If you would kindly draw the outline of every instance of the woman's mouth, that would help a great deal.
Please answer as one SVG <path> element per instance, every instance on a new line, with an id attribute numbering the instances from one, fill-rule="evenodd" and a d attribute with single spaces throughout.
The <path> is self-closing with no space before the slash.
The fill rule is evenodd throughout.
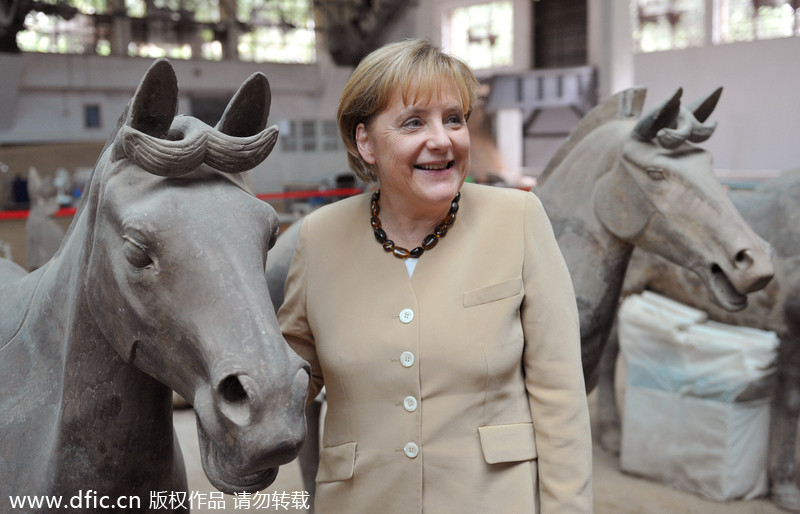
<path id="1" fill-rule="evenodd" d="M 454 165 L 454 161 L 449 161 L 445 163 L 433 164 L 419 164 L 413 166 L 416 168 L 425 171 L 441 171 L 451 169 Z"/>

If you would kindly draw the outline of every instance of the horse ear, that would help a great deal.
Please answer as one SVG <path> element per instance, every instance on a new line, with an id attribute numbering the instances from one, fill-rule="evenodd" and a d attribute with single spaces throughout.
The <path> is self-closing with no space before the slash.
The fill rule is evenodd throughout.
<path id="1" fill-rule="evenodd" d="M 710 116 L 717 104 L 722 92 L 723 88 L 721 86 L 705 97 L 697 99 L 685 106 L 689 111 L 693 113 L 695 118 L 702 123 Z"/>
<path id="2" fill-rule="evenodd" d="M 682 94 L 682 88 L 678 88 L 671 98 L 663 102 L 655 108 L 646 116 L 640 119 L 633 131 L 633 135 L 638 139 L 642 141 L 651 141 L 662 128 L 668 128 L 674 126 L 680 110 L 680 98 Z"/>
<path id="3" fill-rule="evenodd" d="M 271 103 L 271 90 L 267 79 L 264 74 L 257 72 L 252 75 L 242 84 L 229 103 L 215 128 L 225 134 L 237 137 L 244 137 L 254 135 L 264 130 L 267 124 Z"/>
<path id="4" fill-rule="evenodd" d="M 133 128 L 154 137 L 165 138 L 177 112 L 178 102 L 178 91 L 176 75 L 170 63 L 165 59 L 157 59 L 150 67 L 142 79 L 130 104 L 128 119 L 126 123 Z"/>

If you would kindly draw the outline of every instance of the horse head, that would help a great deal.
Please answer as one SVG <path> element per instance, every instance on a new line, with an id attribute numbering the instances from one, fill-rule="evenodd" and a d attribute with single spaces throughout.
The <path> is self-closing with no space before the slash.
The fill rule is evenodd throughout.
<path id="1" fill-rule="evenodd" d="M 701 277 L 715 301 L 728 310 L 739 310 L 747 306 L 747 293 L 763 288 L 772 277 L 773 270 L 768 251 L 762 239 L 753 232 L 736 209 L 713 172 L 711 154 L 692 143 L 705 142 L 712 134 L 716 124 L 706 123 L 721 94 L 721 88 L 689 105 L 680 104 L 681 90 L 636 121 L 619 148 L 616 165 L 597 181 L 594 193 L 594 212 L 603 226 L 620 239 L 654 253 L 693 271 Z M 640 111 L 644 98 L 644 90 L 627 90 L 618 97 L 620 117 L 633 119 Z"/>
<path id="2" fill-rule="evenodd" d="M 85 277 L 89 312 L 105 338 L 123 360 L 177 392 L 192 404 L 196 413 L 203 467 L 212 484 L 224 492 L 261 490 L 273 482 L 279 466 L 295 458 L 305 437 L 304 405 L 309 377 L 308 365 L 290 349 L 281 335 L 263 275 L 268 252 L 276 237 L 278 226 L 275 210 L 249 193 L 239 174 L 266 159 L 277 139 L 277 127 L 265 128 L 270 106 L 270 91 L 266 77 L 258 72 L 247 80 L 232 99 L 218 124 L 213 128 L 190 116 L 175 116 L 178 90 L 174 70 L 166 60 L 158 60 L 148 70 L 98 161 L 82 212 L 93 219 Z"/>

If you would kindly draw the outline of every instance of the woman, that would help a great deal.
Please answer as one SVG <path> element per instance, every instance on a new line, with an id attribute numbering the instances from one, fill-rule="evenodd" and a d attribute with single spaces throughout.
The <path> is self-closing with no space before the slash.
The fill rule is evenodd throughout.
<path id="1" fill-rule="evenodd" d="M 364 181 L 377 180 L 379 191 L 339 201 L 308 216 L 302 226 L 286 285 L 286 297 L 278 316 L 287 342 L 312 365 L 311 399 L 326 385 L 328 405 L 316 489 L 316 513 L 430 513 L 537 512 L 591 512 L 591 445 L 587 405 L 580 359 L 578 318 L 571 281 L 543 209 L 533 193 L 464 183 L 468 171 L 470 141 L 465 122 L 475 101 L 477 81 L 466 65 L 422 40 L 393 43 L 365 57 L 344 88 L 338 112 L 339 127 L 346 144 L 350 166 Z"/>

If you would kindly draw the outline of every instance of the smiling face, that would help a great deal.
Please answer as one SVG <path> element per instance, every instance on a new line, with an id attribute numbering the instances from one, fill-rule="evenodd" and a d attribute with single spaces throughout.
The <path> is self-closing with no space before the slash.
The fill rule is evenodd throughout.
<path id="1" fill-rule="evenodd" d="M 403 100 L 403 95 L 396 93 L 387 106 L 366 124 L 360 123 L 356 130 L 356 140 L 359 152 L 364 160 L 373 167 L 379 179 L 382 198 L 387 198 L 406 212 L 422 215 L 440 212 L 443 205 L 448 205 L 463 183 L 469 171 L 470 151 L 470 141 L 463 104 L 454 85 L 445 85 L 428 95 L 409 96 L 407 102 Z"/>

